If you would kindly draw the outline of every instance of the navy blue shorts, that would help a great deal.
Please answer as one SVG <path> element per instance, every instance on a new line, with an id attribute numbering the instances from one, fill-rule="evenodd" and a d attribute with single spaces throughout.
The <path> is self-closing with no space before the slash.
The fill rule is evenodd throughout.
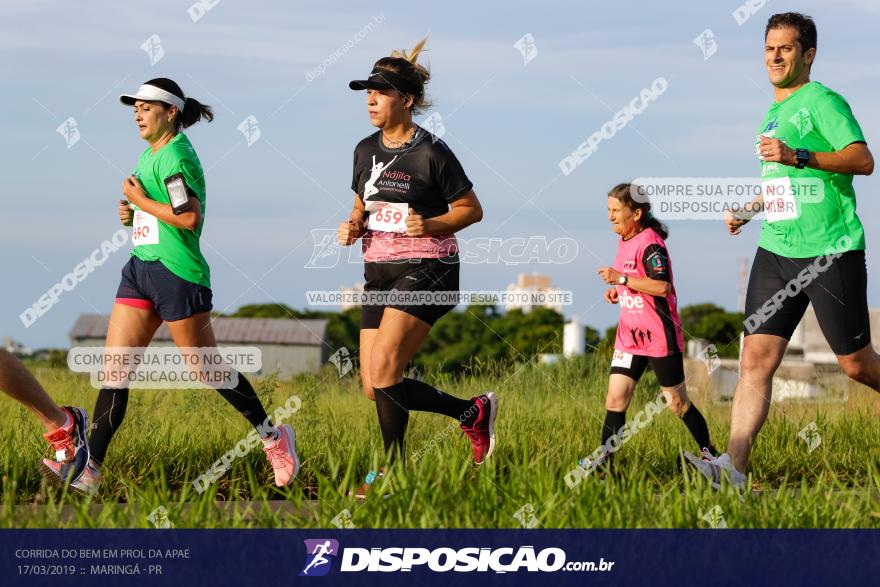
<path id="1" fill-rule="evenodd" d="M 212 292 L 210 288 L 184 280 L 169 270 L 159 261 L 143 261 L 133 255 L 122 270 L 121 280 L 116 296 L 116 303 L 156 312 L 165 321 L 174 321 L 212 310 Z"/>

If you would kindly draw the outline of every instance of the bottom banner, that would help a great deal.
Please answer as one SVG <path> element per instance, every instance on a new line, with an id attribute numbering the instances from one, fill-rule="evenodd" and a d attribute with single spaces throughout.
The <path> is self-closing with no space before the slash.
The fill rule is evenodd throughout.
<path id="1" fill-rule="evenodd" d="M 274 586 L 319 584 L 334 585 L 450 585 L 490 584 L 599 585 L 625 584 L 680 585 L 732 584 L 821 585 L 855 580 L 874 585 L 880 575 L 880 532 L 871 530 L 338 530 L 0 530 L 0 585 L 270 585 Z"/>

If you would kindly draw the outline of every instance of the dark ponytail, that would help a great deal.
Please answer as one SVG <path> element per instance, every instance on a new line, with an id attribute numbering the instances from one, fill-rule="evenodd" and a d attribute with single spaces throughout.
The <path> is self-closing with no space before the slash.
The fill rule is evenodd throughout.
<path id="1" fill-rule="evenodd" d="M 190 127 L 201 119 L 205 119 L 208 122 L 213 121 L 214 115 L 211 107 L 203 104 L 194 98 L 186 98 L 183 110 L 177 118 L 176 123 L 177 129 Z"/>
<path id="2" fill-rule="evenodd" d="M 188 128 L 203 118 L 209 122 L 213 121 L 214 115 L 211 107 L 203 104 L 193 98 L 187 98 L 178 84 L 169 78 L 156 78 L 145 82 L 145 84 L 152 85 L 162 89 L 184 100 L 184 108 L 175 119 L 175 130 L 180 130 L 180 128 Z M 171 108 L 170 104 L 162 102 L 166 108 Z"/>
<path id="3" fill-rule="evenodd" d="M 654 217 L 651 211 L 651 203 L 640 186 L 627 183 L 621 183 L 616 186 L 608 193 L 608 197 L 613 197 L 632 210 L 642 210 L 642 216 L 639 222 L 642 227 L 653 229 L 665 241 L 668 237 L 669 231 L 667 226 Z M 632 193 L 634 189 L 637 193 L 639 198 L 633 198 Z"/>

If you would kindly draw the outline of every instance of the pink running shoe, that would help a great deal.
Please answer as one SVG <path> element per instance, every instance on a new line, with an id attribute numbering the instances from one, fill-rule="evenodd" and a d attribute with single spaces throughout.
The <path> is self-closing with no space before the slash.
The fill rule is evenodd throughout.
<path id="1" fill-rule="evenodd" d="M 276 486 L 283 487 L 289 485 L 298 472 L 300 465 L 300 461 L 297 455 L 295 445 L 296 441 L 294 429 L 290 426 L 285 424 L 277 427 L 278 438 L 271 442 L 265 443 L 263 448 L 274 471 Z"/>
<path id="2" fill-rule="evenodd" d="M 496 395 L 492 392 L 472 398 L 479 412 L 477 418 L 472 427 L 468 427 L 462 424 L 461 428 L 468 437 L 472 445 L 474 463 L 479 465 L 489 458 L 494 450 L 495 444 L 494 422 L 498 411 L 498 401 Z"/>
<path id="3" fill-rule="evenodd" d="M 55 451 L 56 463 L 59 467 L 45 468 L 43 473 L 52 484 L 59 486 L 76 481 L 83 473 L 90 459 L 90 454 L 86 436 L 88 428 L 88 413 L 80 407 L 65 406 L 61 408 L 70 416 L 70 424 L 65 427 L 59 428 L 50 433 L 44 434 L 45 440 L 50 443 Z"/>

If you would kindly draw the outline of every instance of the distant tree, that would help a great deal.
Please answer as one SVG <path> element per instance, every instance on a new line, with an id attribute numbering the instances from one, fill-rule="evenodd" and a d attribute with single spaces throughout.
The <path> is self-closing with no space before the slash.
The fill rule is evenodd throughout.
<path id="1" fill-rule="evenodd" d="M 50 349 L 47 354 L 48 366 L 54 368 L 67 368 L 67 352 L 62 349 Z"/>
<path id="2" fill-rule="evenodd" d="M 605 332 L 604 340 L 609 341 L 613 344 L 616 339 L 617 333 L 617 325 L 607 328 Z"/>
<path id="3" fill-rule="evenodd" d="M 413 362 L 417 366 L 453 373 L 461 373 L 482 364 L 510 364 L 528 361 L 541 353 L 562 353 L 564 316 L 552 309 L 537 308 L 527 313 L 518 310 L 502 313 L 493 305 L 474 305 L 447 314 L 436 322 Z M 360 308 L 349 309 L 342 312 L 300 311 L 285 305 L 277 304 L 254 304 L 241 307 L 229 317 L 300 319 L 324 318 L 328 320 L 326 339 L 328 355 L 345 346 L 356 357 L 359 345 Z M 585 325 L 585 339 L 589 350 L 599 345 L 599 331 Z"/>
<path id="4" fill-rule="evenodd" d="M 271 304 L 253 304 L 242 306 L 235 312 L 228 315 L 229 317 L 248 318 L 303 318 L 302 313 L 284 304 L 273 303 Z"/>
<path id="5" fill-rule="evenodd" d="M 472 367 L 479 360 L 498 360 L 504 356 L 503 341 L 489 339 L 486 334 L 497 322 L 499 314 L 494 307 L 474 305 L 462 310 L 449 312 L 437 321 L 414 361 L 417 365 L 453 373 L 461 373 Z"/>
<path id="6" fill-rule="evenodd" d="M 507 343 L 507 358 L 514 361 L 522 361 L 541 353 L 562 353 L 563 328 L 564 320 L 562 315 L 554 310 L 546 308 L 536 308 L 526 314 L 517 308 L 508 312 L 496 322 L 497 326 L 496 331 Z"/>
<path id="7" fill-rule="evenodd" d="M 330 354 L 342 347 L 346 347 L 352 355 L 356 355 L 359 347 L 359 336 L 361 313 L 360 307 L 346 309 L 340 313 L 334 312 L 324 312 L 319 316 L 314 316 L 328 319 L 327 333 L 326 336 Z"/>
<path id="8" fill-rule="evenodd" d="M 584 330 L 586 353 L 593 352 L 597 348 L 601 341 L 601 338 L 598 330 L 589 326 L 585 326 Z"/>
<path id="9" fill-rule="evenodd" d="M 686 337 L 693 337 L 699 335 L 694 334 L 704 317 L 713 315 L 727 313 L 724 309 L 712 303 L 702 303 L 685 306 L 679 309 L 679 313 L 684 331 Z"/>
<path id="10" fill-rule="evenodd" d="M 711 302 L 683 307 L 680 311 L 682 325 L 686 339 L 695 338 L 702 339 L 715 345 L 721 356 L 735 357 L 738 353 L 738 338 L 743 329 L 744 314 L 737 312 L 729 312 Z"/>

